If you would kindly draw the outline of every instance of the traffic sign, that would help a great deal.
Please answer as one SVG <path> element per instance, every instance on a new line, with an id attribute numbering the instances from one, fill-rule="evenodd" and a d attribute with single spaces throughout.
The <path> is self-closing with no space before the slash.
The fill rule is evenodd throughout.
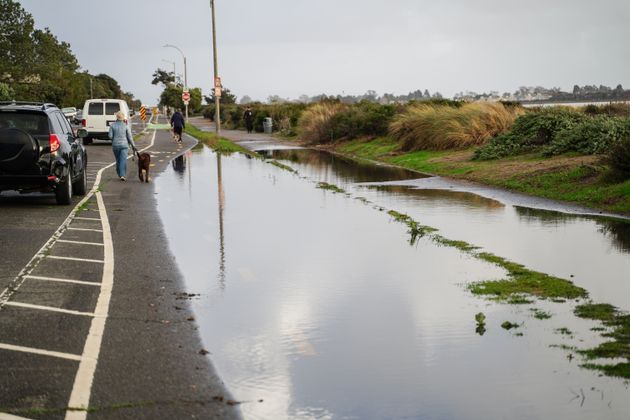
<path id="1" fill-rule="evenodd" d="M 218 75 L 214 80 L 214 84 L 215 88 L 222 88 L 221 79 Z"/>
<path id="2" fill-rule="evenodd" d="M 140 111 L 140 117 L 142 121 L 146 121 L 146 108 L 143 106 L 141 106 Z"/>
<path id="3" fill-rule="evenodd" d="M 184 91 L 182 94 L 182 100 L 186 105 L 190 100 L 190 93 L 188 91 Z"/>
<path id="4" fill-rule="evenodd" d="M 222 93 L 221 87 L 215 87 L 214 92 L 215 90 L 215 96 L 217 97 L 221 97 L 221 93 Z"/>

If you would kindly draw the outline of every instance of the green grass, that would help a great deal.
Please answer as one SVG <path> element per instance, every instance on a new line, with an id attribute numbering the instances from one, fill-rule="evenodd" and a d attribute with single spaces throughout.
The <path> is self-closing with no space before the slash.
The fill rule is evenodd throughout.
<path id="1" fill-rule="evenodd" d="M 473 294 L 492 297 L 497 300 L 508 301 L 512 298 L 524 295 L 529 295 L 541 298 L 564 298 L 571 299 L 582 298 L 588 295 L 586 290 L 577 286 L 570 281 L 528 269 L 521 264 L 515 263 L 493 254 L 484 252 L 477 254 L 478 258 L 501 267 L 508 271 L 509 279 L 493 280 L 472 283 L 469 288 Z"/>
<path id="2" fill-rule="evenodd" d="M 217 152 L 223 154 L 229 154 L 238 152 L 246 154 L 253 157 L 259 158 L 259 155 L 247 149 L 240 146 L 225 138 L 217 136 L 215 133 L 206 132 L 198 129 L 198 128 L 191 125 L 188 125 L 185 130 L 186 133 L 194 137 L 199 141 L 204 143 Z"/>
<path id="3" fill-rule="evenodd" d="M 333 184 L 331 184 L 324 182 L 319 182 L 316 187 L 320 189 L 326 190 L 330 191 L 334 193 L 347 194 L 346 191 L 339 187 Z"/>
<path id="4" fill-rule="evenodd" d="M 297 173 L 297 171 L 291 167 L 280 162 L 276 160 L 269 160 L 268 163 L 281 169 L 292 173 Z"/>
<path id="5" fill-rule="evenodd" d="M 537 319 L 542 320 L 550 319 L 552 316 L 550 313 L 537 308 L 533 308 L 529 310 L 532 312 L 533 317 Z"/>
<path id="6" fill-rule="evenodd" d="M 512 190 L 546 198 L 577 203 L 587 206 L 614 212 L 630 214 L 630 180 L 622 181 L 611 179 L 608 167 L 603 164 L 582 164 L 581 157 L 574 157 L 573 161 L 552 170 L 536 171 L 537 164 L 545 164 L 549 159 L 545 158 L 539 153 L 533 153 L 489 161 L 456 160 L 448 159 L 455 153 L 464 154 L 473 152 L 474 148 L 455 151 L 430 151 L 424 150 L 406 153 L 401 153 L 399 144 L 392 138 L 381 137 L 371 140 L 357 140 L 341 143 L 336 148 L 337 152 L 358 159 L 365 159 L 383 162 L 424 173 L 471 180 L 493 186 Z M 495 170 L 503 167 L 503 171 Z M 511 169 L 505 170 L 506 165 Z M 520 169 L 527 167 L 525 171 Z"/>
<path id="7" fill-rule="evenodd" d="M 515 328 L 520 328 L 521 325 L 519 324 L 508 321 L 504 321 L 501 325 L 502 328 L 506 330 L 517 329 Z"/>

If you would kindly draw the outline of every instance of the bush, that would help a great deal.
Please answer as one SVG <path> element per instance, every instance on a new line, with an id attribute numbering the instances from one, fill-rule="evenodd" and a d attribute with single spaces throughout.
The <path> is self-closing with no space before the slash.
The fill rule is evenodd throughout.
<path id="1" fill-rule="evenodd" d="M 500 103 L 458 103 L 458 105 L 440 105 L 419 103 L 411 106 L 391 123 L 389 131 L 392 136 L 403 143 L 401 149 L 405 151 L 426 150 L 442 150 L 456 148 L 463 148 L 482 144 L 492 137 L 498 135 L 511 127 L 517 116 L 523 112 L 522 107 L 507 107 Z"/>
<path id="2" fill-rule="evenodd" d="M 273 126 L 275 131 L 279 131 L 286 135 L 295 135 L 296 131 L 297 123 L 306 105 L 293 103 L 271 104 L 252 103 L 248 105 L 252 107 L 255 132 L 262 132 L 264 118 L 271 117 L 273 121 Z M 244 124 L 243 115 L 247 105 L 228 104 L 230 105 L 221 105 L 221 118 L 222 126 L 231 129 L 235 129 L 244 128 Z M 204 117 L 213 121 L 215 116 L 215 108 L 214 103 L 206 106 L 203 113 Z"/>
<path id="3" fill-rule="evenodd" d="M 383 105 L 366 101 L 362 101 L 354 105 L 345 108 L 333 115 L 330 121 L 333 139 L 345 139 L 349 140 L 361 137 L 373 137 L 382 136 L 387 134 L 389 125 L 397 109 L 396 105 Z"/>
<path id="4" fill-rule="evenodd" d="M 329 101 L 315 104 L 306 109 L 299 121 L 298 132 L 302 139 L 310 143 L 325 143 L 330 141 L 334 138 L 334 134 L 332 122 L 334 116 L 343 110 L 347 109 L 348 105 L 343 104 L 336 102 L 327 102 Z"/>
<path id="5" fill-rule="evenodd" d="M 481 160 L 493 159 L 525 153 L 553 142 L 559 132 L 573 127 L 586 120 L 587 116 L 575 110 L 561 107 L 542 108 L 529 111 L 517 118 L 509 132 L 497 136 L 476 151 L 474 159 Z"/>
<path id="6" fill-rule="evenodd" d="M 603 115 L 625 117 L 630 117 L 630 104 L 624 103 L 611 103 L 607 104 L 601 105 L 590 104 L 580 109 L 587 115 Z"/>
<path id="7" fill-rule="evenodd" d="M 618 174 L 624 179 L 630 178 L 630 135 L 626 135 L 613 143 L 608 153 L 608 162 L 612 170 Z"/>
<path id="8" fill-rule="evenodd" d="M 543 149 L 543 154 L 547 156 L 557 155 L 569 152 L 577 152 L 583 154 L 602 154 L 608 152 L 614 144 L 630 134 L 630 120 L 626 118 L 614 117 L 609 117 L 605 115 L 598 115 L 581 122 L 572 127 L 561 130 L 550 144 Z"/>

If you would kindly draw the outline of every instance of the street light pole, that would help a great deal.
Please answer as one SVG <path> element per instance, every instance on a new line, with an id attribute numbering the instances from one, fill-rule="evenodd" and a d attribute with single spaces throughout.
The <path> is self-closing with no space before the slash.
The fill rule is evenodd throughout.
<path id="1" fill-rule="evenodd" d="M 173 70 L 174 82 L 176 85 L 177 81 L 176 67 L 176 63 L 175 61 L 165 60 L 167 59 L 162 59 L 163 62 L 169 63 L 173 65 Z"/>
<path id="2" fill-rule="evenodd" d="M 179 51 L 183 58 L 184 68 L 184 91 L 188 90 L 187 75 L 187 64 L 186 57 L 181 49 L 174 45 L 168 44 L 167 44 L 162 47 L 169 47 L 177 49 Z M 188 122 L 188 104 L 185 104 L 185 121 Z"/>
<path id="3" fill-rule="evenodd" d="M 218 78 L 218 59 L 217 55 L 216 34 L 215 9 L 215 4 L 214 0 L 210 0 L 210 4 L 212 15 L 212 26 L 213 48 L 214 73 L 214 77 L 215 85 Z M 220 97 L 216 93 L 216 85 L 215 88 L 215 130 L 217 135 L 220 135 L 221 128 L 220 111 Z"/>

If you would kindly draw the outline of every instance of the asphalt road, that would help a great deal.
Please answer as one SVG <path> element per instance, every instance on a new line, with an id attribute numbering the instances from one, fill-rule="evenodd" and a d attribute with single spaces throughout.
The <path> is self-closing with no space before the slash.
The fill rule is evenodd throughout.
<path id="1" fill-rule="evenodd" d="M 135 162 L 128 161 L 128 182 L 119 182 L 111 165 L 113 158 L 110 145 L 104 141 L 87 146 L 90 188 L 96 182 L 100 186 L 82 200 L 76 196 L 71 206 L 57 206 L 52 195 L 0 195 L 0 372 L 0 411 L 27 418 L 238 418 L 238 405 L 233 402 L 203 351 L 179 271 L 169 251 L 156 207 L 154 186 L 141 183 L 135 173 Z M 146 148 L 152 155 L 152 177 L 159 176 L 172 159 L 194 145 L 195 141 L 187 137 L 182 146 L 173 142 L 168 132 L 151 130 L 136 143 L 140 149 Z"/>

